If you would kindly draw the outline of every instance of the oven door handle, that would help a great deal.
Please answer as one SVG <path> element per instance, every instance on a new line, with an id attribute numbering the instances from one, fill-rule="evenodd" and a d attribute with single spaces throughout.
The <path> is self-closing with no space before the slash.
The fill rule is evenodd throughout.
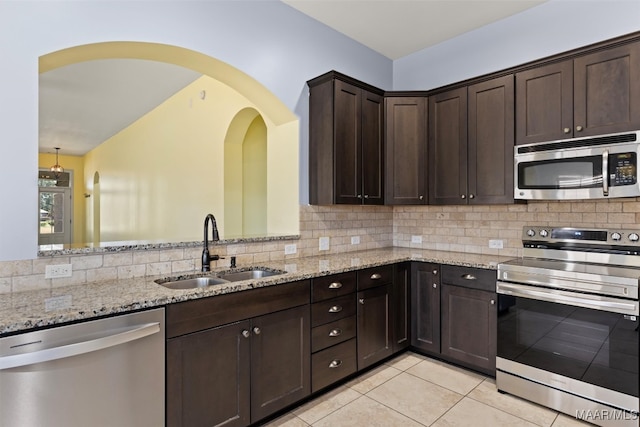
<path id="1" fill-rule="evenodd" d="M 497 293 L 500 294 L 533 299 L 599 310 L 624 314 L 635 315 L 639 315 L 639 307 L 637 301 L 622 302 L 611 298 L 603 297 L 595 295 L 582 294 L 578 296 L 574 293 L 565 291 L 539 288 L 528 286 L 497 281 L 496 288 Z"/>

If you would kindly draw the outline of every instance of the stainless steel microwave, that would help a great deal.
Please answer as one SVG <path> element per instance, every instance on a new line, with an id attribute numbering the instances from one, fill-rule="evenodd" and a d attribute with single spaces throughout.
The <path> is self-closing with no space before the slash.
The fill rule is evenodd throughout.
<path id="1" fill-rule="evenodd" d="M 591 199 L 629 197 L 640 197 L 640 186 L 638 178 L 638 161 L 640 150 L 640 131 L 613 134 L 515 146 L 514 169 L 514 199 L 539 200 Z"/>

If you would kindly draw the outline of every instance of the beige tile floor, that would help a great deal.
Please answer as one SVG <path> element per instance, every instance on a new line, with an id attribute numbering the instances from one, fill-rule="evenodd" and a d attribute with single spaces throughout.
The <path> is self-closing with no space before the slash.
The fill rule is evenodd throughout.
<path id="1" fill-rule="evenodd" d="M 437 427 L 452 426 L 496 427 L 533 426 L 574 427 L 591 425 L 516 397 L 496 392 L 495 379 L 413 353 L 405 353 L 369 372 L 299 407 L 268 424 L 269 427 L 288 427 L 311 426 L 317 427 L 432 426 Z"/>

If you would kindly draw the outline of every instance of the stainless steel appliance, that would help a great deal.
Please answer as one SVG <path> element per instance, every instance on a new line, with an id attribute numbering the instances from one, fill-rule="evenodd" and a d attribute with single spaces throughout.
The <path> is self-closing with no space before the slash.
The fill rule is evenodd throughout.
<path id="1" fill-rule="evenodd" d="M 510 393 L 602 426 L 638 426 L 639 386 L 638 380 L 639 358 L 638 319 L 639 313 L 638 286 L 640 275 L 640 238 L 637 230 L 613 230 L 536 227 L 523 228 L 523 258 L 498 264 L 498 341 L 496 365 L 496 382 L 499 390 Z"/>
<path id="2" fill-rule="evenodd" d="M 0 427 L 72 427 L 79 426 L 156 427 L 164 425 L 164 308 L 146 311 L 0 338 Z"/>
<path id="3" fill-rule="evenodd" d="M 514 166 L 515 179 L 514 198 L 519 199 L 537 200 L 593 199 L 640 196 L 640 183 L 638 179 L 638 154 L 640 150 L 639 131 L 632 132 L 531 144 L 519 145 L 515 146 Z"/>

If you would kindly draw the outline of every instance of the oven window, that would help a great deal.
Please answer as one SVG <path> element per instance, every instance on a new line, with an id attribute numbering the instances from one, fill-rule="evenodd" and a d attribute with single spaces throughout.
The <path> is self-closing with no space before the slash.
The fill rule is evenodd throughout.
<path id="1" fill-rule="evenodd" d="M 518 185 L 520 189 L 564 189 L 587 188 L 594 188 L 602 186 L 602 156 L 591 156 L 574 159 L 563 159 L 520 163 L 518 166 Z"/>
<path id="2" fill-rule="evenodd" d="M 613 390 L 638 397 L 639 393 L 638 375 L 639 369 L 639 352 L 638 318 L 619 314 L 518 297 L 499 295 L 498 338 L 497 356 L 516 362 Z"/>

